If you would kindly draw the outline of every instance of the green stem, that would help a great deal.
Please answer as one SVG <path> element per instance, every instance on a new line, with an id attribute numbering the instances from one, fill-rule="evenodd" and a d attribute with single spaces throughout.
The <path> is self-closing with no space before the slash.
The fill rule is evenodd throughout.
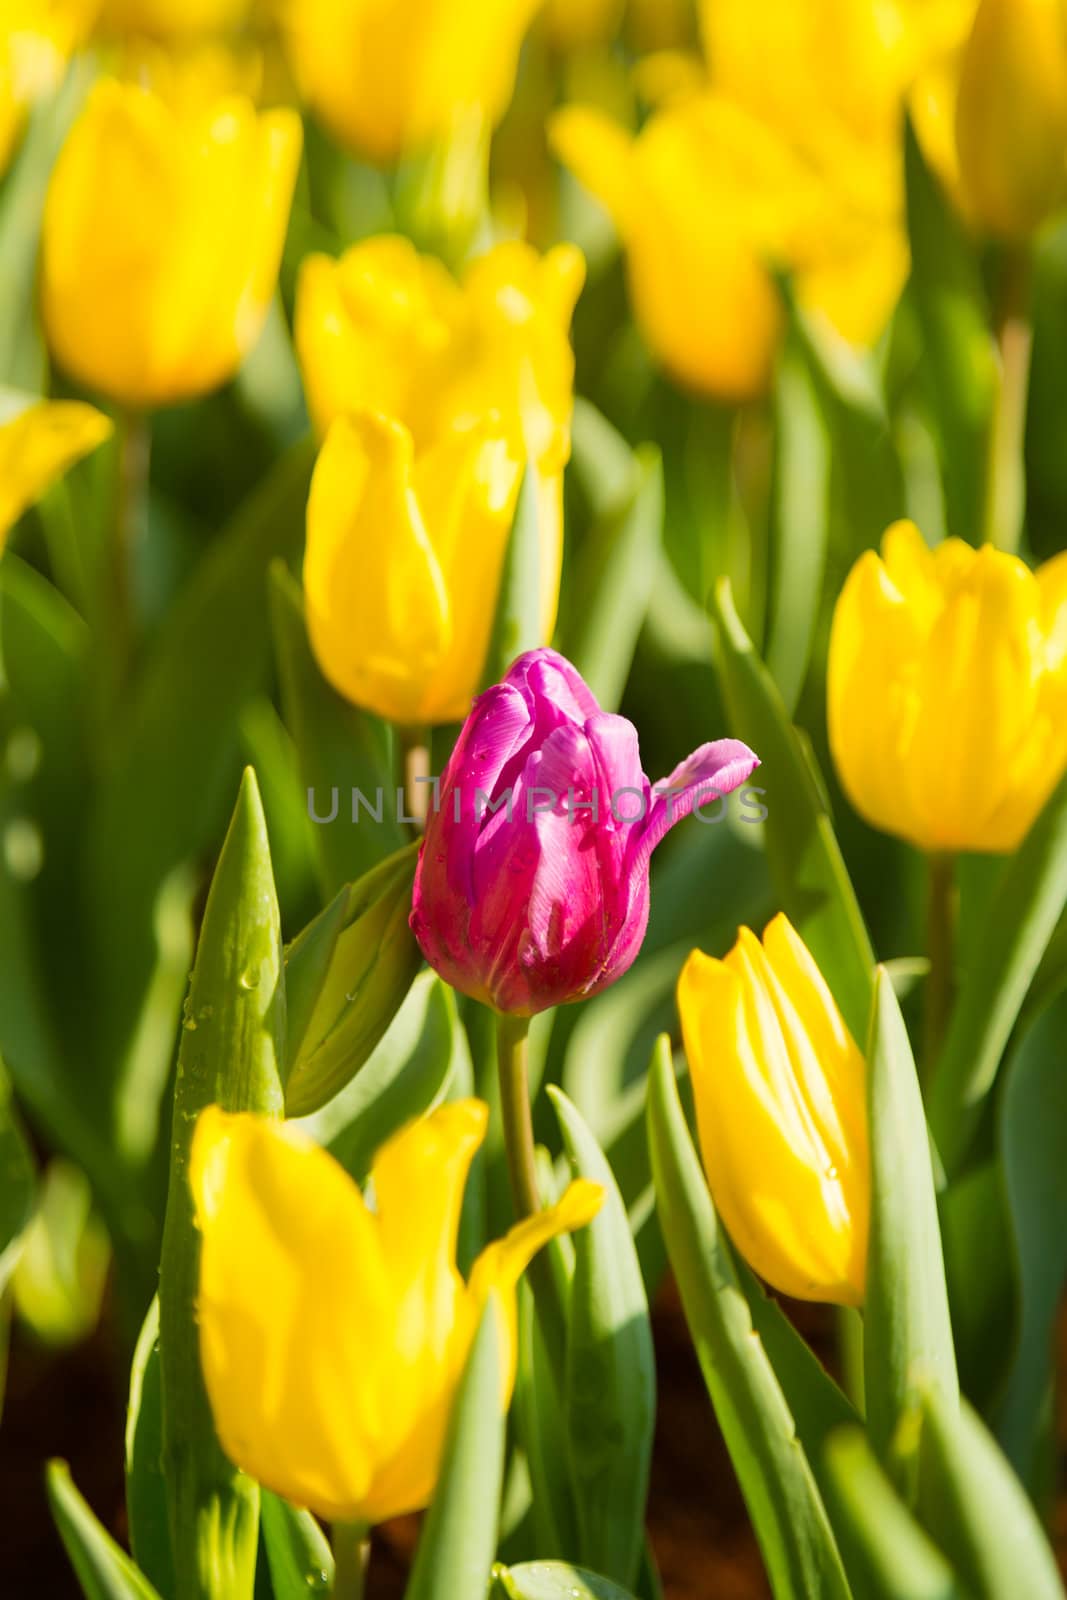
<path id="1" fill-rule="evenodd" d="M 370 1549 L 367 1525 L 360 1523 L 334 1523 L 332 1531 L 332 1539 L 335 1567 L 333 1591 L 334 1600 L 363 1600 L 365 1578 Z"/>
<path id="2" fill-rule="evenodd" d="M 999 549 L 1014 553 L 1019 549 L 1025 513 L 1025 432 L 1033 331 L 1030 320 L 1031 262 L 1028 246 L 1009 247 L 1003 259 L 994 330 L 999 358 L 999 368 L 989 440 L 984 539 Z"/>
<path id="3" fill-rule="evenodd" d="M 118 476 L 112 564 L 113 639 L 119 680 L 125 676 L 132 651 L 135 633 L 133 576 L 139 547 L 147 534 L 151 434 L 148 413 L 127 409 L 118 418 Z"/>
<path id="4" fill-rule="evenodd" d="M 928 859 L 927 947 L 930 967 L 925 989 L 923 1065 L 927 1082 L 934 1070 L 944 1037 L 953 1001 L 956 904 L 954 857 L 946 853 L 934 853 Z"/>
<path id="5" fill-rule="evenodd" d="M 502 1125 L 513 1202 L 517 1221 L 541 1211 L 527 1069 L 529 1019 L 501 1013 L 497 1021 L 497 1047 Z M 551 1365 L 558 1382 L 562 1382 L 565 1362 L 566 1318 L 560 1287 L 553 1270 L 549 1251 L 539 1251 L 526 1269 Z"/>

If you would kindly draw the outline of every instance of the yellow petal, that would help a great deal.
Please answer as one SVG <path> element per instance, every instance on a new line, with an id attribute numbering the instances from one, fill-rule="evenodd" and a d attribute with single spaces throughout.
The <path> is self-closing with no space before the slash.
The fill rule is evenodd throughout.
<path id="1" fill-rule="evenodd" d="M 556 156 L 605 207 L 623 237 L 629 234 L 634 198 L 632 187 L 633 138 L 605 113 L 577 106 L 566 108 L 554 114 L 548 124 L 549 142 Z"/>
<path id="2" fill-rule="evenodd" d="M 514 1384 L 517 1344 L 515 1291 L 521 1274 L 537 1252 L 553 1238 L 584 1226 L 596 1216 L 603 1201 L 603 1187 L 587 1179 L 579 1179 L 570 1183 L 558 1202 L 515 1224 L 504 1238 L 489 1245 L 474 1262 L 469 1281 L 469 1314 L 473 1327 L 488 1296 L 494 1291 L 499 1297 L 508 1332 L 508 1358 L 505 1365 L 504 1404 L 508 1402 Z"/>
<path id="3" fill-rule="evenodd" d="M 982 0 L 962 56 L 956 112 L 956 138 L 961 179 L 969 210 L 986 229 L 1008 237 L 1025 237 L 1067 201 L 1067 27 L 1060 0 Z"/>
<path id="4" fill-rule="evenodd" d="M 396 721 L 421 722 L 434 677 L 452 641 L 449 596 L 413 487 L 413 448 L 410 434 L 400 426 L 374 414 L 340 417 L 329 430 L 314 471 L 308 505 L 304 580 L 311 642 L 323 674 L 346 697 Z"/>
<path id="5" fill-rule="evenodd" d="M 198 103 L 170 105 L 148 88 L 103 80 L 96 85 L 61 150 L 47 194 L 42 239 L 42 306 L 46 335 L 61 364 L 80 380 L 127 405 L 154 406 L 206 392 L 231 376 L 259 333 L 275 283 L 300 151 L 300 120 L 289 110 L 257 115 L 249 102 L 233 96 L 206 107 Z"/>
<path id="6" fill-rule="evenodd" d="M 191 36 L 221 33 L 237 27 L 248 13 L 253 0 L 104 0 L 100 23 L 105 30 L 155 36 L 164 39 L 185 39 Z"/>
<path id="7" fill-rule="evenodd" d="M 746 928 L 726 961 L 716 961 L 695 950 L 684 967 L 678 985 L 678 1005 L 694 1089 L 701 1147 L 713 1199 L 735 1243 L 757 1271 L 774 1286 L 796 1297 L 859 1304 L 864 1291 L 869 1199 L 862 1066 L 838 1019 L 832 1023 L 824 1013 L 828 997 L 821 983 L 809 994 L 811 970 L 795 949 L 796 936 L 775 921 L 766 952 Z M 821 1053 L 829 1041 L 834 1048 L 829 1074 Z M 814 1016 L 818 1022 L 816 1037 L 806 1033 L 805 1022 Z"/>
<path id="8" fill-rule="evenodd" d="M 288 1125 L 209 1108 L 197 1122 L 190 1159 L 190 1179 L 202 1241 L 198 1307 L 202 1369 L 220 1440 L 230 1458 L 262 1483 L 296 1503 L 333 1518 L 350 1519 L 359 1516 L 390 1428 L 393 1292 L 374 1222 L 355 1185 L 332 1158 Z"/>
<path id="9" fill-rule="evenodd" d="M 9 530 L 27 508 L 75 462 L 101 444 L 112 432 L 111 420 L 90 406 L 75 402 L 33 401 L 0 389 L 0 549 Z"/>

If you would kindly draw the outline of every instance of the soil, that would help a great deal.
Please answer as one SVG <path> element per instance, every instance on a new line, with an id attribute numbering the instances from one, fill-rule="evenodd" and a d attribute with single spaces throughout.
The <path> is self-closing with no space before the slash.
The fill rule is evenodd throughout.
<path id="1" fill-rule="evenodd" d="M 91 1339 L 71 1351 L 56 1355 L 35 1346 L 16 1328 L 13 1334 L 4 1413 L 0 1430 L 0 1503 L 4 1508 L 4 1536 L 0 1544 L 0 1594 L 11 1600 L 46 1594 L 53 1600 L 80 1600 L 80 1592 L 52 1524 L 42 1489 L 45 1460 L 56 1455 L 69 1461 L 74 1480 L 106 1525 L 122 1543 L 126 1538 L 122 1462 L 126 1395 L 118 1342 L 108 1313 Z M 707 1396 L 673 1285 L 667 1283 L 653 1311 L 660 1390 L 648 1527 L 668 1600 L 766 1600 L 770 1593 L 737 1484 Z M 376 1530 L 366 1600 L 400 1600 L 418 1529 L 418 1518 L 404 1518 Z M 788 1309 L 823 1360 L 832 1361 L 832 1315 L 823 1308 L 792 1305 Z M 1053 1532 L 1061 1567 L 1067 1575 L 1067 1498 L 1060 1497 Z M 1059 1427 L 1061 1468 L 1067 1466 L 1067 1409 L 1063 1407 Z M 1060 1372 L 1067 1371 L 1067 1315 L 1061 1321 Z"/>

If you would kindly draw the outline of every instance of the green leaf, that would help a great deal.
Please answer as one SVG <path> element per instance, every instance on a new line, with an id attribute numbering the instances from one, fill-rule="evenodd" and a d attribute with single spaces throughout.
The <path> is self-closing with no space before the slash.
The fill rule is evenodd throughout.
<path id="1" fill-rule="evenodd" d="M 482 687 L 499 682 L 518 655 L 542 644 L 542 537 L 538 512 L 538 488 L 536 472 L 527 467 L 519 492 L 501 575 L 492 632 L 482 676 Z"/>
<path id="2" fill-rule="evenodd" d="M 466 1039 L 458 1017 L 454 992 L 433 973 L 426 972 L 417 977 L 395 1019 L 359 1073 L 333 1101 L 301 1122 L 360 1183 L 367 1177 L 376 1149 L 405 1123 L 426 1112 L 443 1098 L 453 1076 L 468 1061 Z"/>
<path id="3" fill-rule="evenodd" d="M 131 1547 L 136 1562 L 163 1596 L 175 1593 L 174 1567 L 162 1457 L 162 1405 L 159 1350 L 159 1301 L 156 1295 L 150 1306 L 135 1347 L 131 1371 L 125 1442 L 126 1503 Z"/>
<path id="4" fill-rule="evenodd" d="M 668 1040 L 660 1039 L 650 1069 L 648 1091 L 648 1128 L 657 1198 L 664 1234 L 701 1367 L 765 1559 L 776 1600 L 832 1600 L 850 1593 L 826 1512 L 782 1390 L 753 1321 L 678 1100 Z"/>
<path id="5" fill-rule="evenodd" d="M 957 1170 L 966 1155 L 1027 992 L 1067 902 L 1067 778 L 1065 774 L 1016 854 L 1004 864 L 985 923 L 985 933 L 960 989 L 941 1055 L 936 1065 L 929 1098 L 930 1122 L 941 1159 L 950 1175 Z"/>
<path id="6" fill-rule="evenodd" d="M 370 713 L 345 701 L 322 677 L 307 636 L 302 591 L 280 562 L 270 574 L 270 607 L 285 722 L 295 744 L 308 803 L 321 887 L 329 897 L 407 843 L 406 831 L 398 820 L 392 733 L 388 725 Z"/>
<path id="7" fill-rule="evenodd" d="M 295 746 L 272 702 L 265 695 L 248 703 L 240 717 L 241 747 L 244 760 L 256 770 L 267 819 L 283 926 L 298 927 L 320 905 L 314 849 L 313 826 L 308 812 L 306 795 L 300 781 Z"/>
<path id="8" fill-rule="evenodd" d="M 831 440 L 820 393 L 809 368 L 806 352 L 793 330 L 779 358 L 775 395 L 775 459 L 770 538 L 770 613 L 767 631 L 767 668 L 782 698 L 784 712 L 793 713 L 803 685 L 818 621 L 830 528 Z"/>
<path id="9" fill-rule="evenodd" d="M 818 782 L 813 774 L 813 758 L 797 737 L 776 686 L 757 655 L 736 613 L 728 583 L 716 588 L 714 606 L 720 648 L 718 668 L 733 733 L 754 748 L 762 763 L 756 777 L 765 790 L 768 815 L 764 826 L 768 864 L 784 910 L 808 946 L 828 982 L 854 1037 L 862 1038 L 870 1004 L 874 958 L 869 939 Z"/>
<path id="10" fill-rule="evenodd" d="M 917 312 L 922 338 L 922 371 L 929 381 L 940 455 L 949 533 L 975 542 L 983 528 L 986 456 L 996 381 L 995 353 L 977 251 L 925 162 L 912 126 L 907 126 L 905 144 L 908 226 L 911 255 L 909 290 Z"/>
<path id="11" fill-rule="evenodd" d="M 578 1111 L 557 1087 L 547 1089 L 559 1122 L 564 1148 L 574 1174 L 596 1182 L 605 1190 L 601 1209 L 588 1226 L 577 1231 L 573 1238 L 575 1261 L 568 1306 L 565 1410 L 569 1456 L 580 1538 L 578 1554 L 584 1564 L 627 1586 L 635 1583 L 641 1555 L 656 1406 L 655 1360 L 647 1301 L 627 1211 L 610 1167 Z"/>
<path id="12" fill-rule="evenodd" d="M 48 1500 L 62 1540 L 87 1600 L 159 1600 L 158 1593 L 102 1526 L 73 1483 L 66 1462 L 52 1460 L 47 1465 L 45 1477 Z"/>
<path id="13" fill-rule="evenodd" d="M 1039 1437 L 1052 1411 L 1054 1337 L 1062 1293 L 1067 1279 L 1067 1075 L 1064 1071 L 1064 1039 L 1067 1034 L 1067 997 L 1061 997 L 1029 1029 L 1007 1074 L 1000 1114 L 999 1137 L 1021 1306 L 1009 1370 L 996 1417 L 997 1435 L 1015 1469 L 1034 1491 L 1039 1485 Z"/>
<path id="14" fill-rule="evenodd" d="M 634 455 L 629 492 L 592 527 L 572 582 L 574 626 L 565 639 L 567 655 L 590 686 L 604 710 L 617 711 L 626 684 L 657 568 L 664 512 L 662 463 L 657 449 L 645 445 Z"/>
<path id="15" fill-rule="evenodd" d="M 93 1054 L 112 1083 L 121 1148 L 132 1165 L 146 1160 L 156 1147 L 160 1102 L 172 1064 L 174 1028 L 189 968 L 190 921 L 194 884 L 179 876 L 194 856 L 213 845 L 226 818 L 239 770 L 239 713 L 266 677 L 270 650 L 263 570 L 274 556 L 291 550 L 299 541 L 313 450 L 308 440 L 286 454 L 211 547 L 170 612 L 133 684 L 129 714 L 116 718 L 99 791 L 89 816 L 85 889 L 89 914 L 87 983 L 100 1024 Z"/>
<path id="16" fill-rule="evenodd" d="M 504 1464 L 505 1414 L 502 1398 L 508 1334 L 501 1305 L 494 1292 L 486 1304 L 457 1393 L 445 1443 L 437 1489 L 423 1525 L 405 1600 L 470 1600 L 487 1592 L 495 1553 Z"/>
<path id="17" fill-rule="evenodd" d="M 517 1438 L 523 1451 L 528 1472 L 531 1496 L 532 1547 L 552 1557 L 577 1549 L 579 1539 L 564 1414 L 550 1365 L 540 1318 L 536 1314 L 533 1294 L 524 1277 L 518 1287 L 518 1354 L 513 1413 Z M 542 1185 L 542 1198 L 550 1192 Z"/>
<path id="18" fill-rule="evenodd" d="M 4 1290 L 19 1258 L 24 1233 L 33 1216 L 36 1181 L 34 1162 L 14 1107 L 10 1083 L 6 1072 L 0 1062 L 0 1296 Z"/>
<path id="19" fill-rule="evenodd" d="M 917 1513 L 922 1524 L 943 1549 L 978 1600 L 1009 1600 L 1022 1595 L 1028 1600 L 1063 1600 L 1064 1592 L 1052 1551 L 1031 1502 L 992 1437 L 969 1405 L 947 1406 L 942 1398 L 932 1393 L 924 1397 Z"/>
<path id="20" fill-rule="evenodd" d="M 506 1568 L 497 1568 L 494 1593 L 511 1600 L 634 1600 L 629 1592 L 596 1573 L 565 1562 L 537 1561 Z"/>
<path id="21" fill-rule="evenodd" d="M 316 1519 L 307 1511 L 294 1508 L 287 1501 L 267 1490 L 261 1490 L 262 1533 L 267 1555 L 274 1600 L 306 1600 L 307 1596 L 331 1594 L 334 1578 L 334 1559 L 327 1539 Z"/>
<path id="22" fill-rule="evenodd" d="M 37 1210 L 23 1238 L 21 1253 L 12 1278 L 15 1301 L 20 1317 L 41 1341 L 56 1347 L 76 1345 L 90 1333 L 98 1321 L 111 1255 L 107 1233 L 94 1209 L 90 1184 L 83 1170 L 60 1157 L 48 1163 L 40 1188 Z"/>
<path id="23" fill-rule="evenodd" d="M 258 1486 L 231 1465 L 218 1444 L 200 1368 L 195 1307 L 199 1269 L 199 1247 L 188 1180 L 189 1151 L 197 1115 L 209 1104 L 281 1116 L 283 1107 L 284 1001 L 281 937 L 265 821 L 253 772 L 247 769 L 208 896 L 184 1018 L 175 1092 L 170 1175 L 160 1274 L 160 1339 L 164 1471 L 168 1490 L 178 1596 L 241 1600 L 252 1595 L 258 1527 Z"/>
<path id="24" fill-rule="evenodd" d="M 833 1519 L 847 1539 L 862 1580 L 854 1592 L 863 1600 L 965 1600 L 965 1593 L 947 1560 L 916 1523 L 878 1463 L 860 1429 L 842 1429 L 830 1440 L 827 1450 L 827 1472 L 833 1485 Z"/>
<path id="25" fill-rule="evenodd" d="M 286 1114 L 297 1117 L 316 1110 L 341 1091 L 366 1062 L 395 1017 L 422 963 L 421 953 L 408 924 L 418 844 L 410 844 L 352 884 L 290 945 L 286 957 L 287 1000 L 294 989 L 299 1009 L 289 1018 Z M 339 918 L 337 900 L 343 908 Z"/>
<path id="26" fill-rule="evenodd" d="M 883 1461 L 891 1461 L 901 1441 L 894 1439 L 900 1423 L 913 1413 L 921 1393 L 933 1393 L 948 1406 L 958 1405 L 958 1386 L 928 1134 L 912 1050 L 890 978 L 883 968 L 878 969 L 867 1049 L 871 1177 L 871 1211 L 865 1316 L 865 1391 L 868 1427 L 873 1445 Z"/>

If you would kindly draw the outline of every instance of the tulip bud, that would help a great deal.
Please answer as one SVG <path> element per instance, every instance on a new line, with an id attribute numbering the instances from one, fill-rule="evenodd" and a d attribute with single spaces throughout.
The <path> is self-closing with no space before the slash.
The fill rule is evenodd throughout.
<path id="1" fill-rule="evenodd" d="M 958 89 L 956 136 L 961 179 L 967 212 L 992 232 L 1011 238 L 1026 237 L 1067 201 L 1067 11 L 1062 0 L 981 0 L 970 37 L 963 53 Z"/>
<path id="2" fill-rule="evenodd" d="M 304 96 L 341 144 L 378 162 L 389 163 L 447 136 L 453 124 L 467 112 L 479 108 L 490 123 L 498 122 L 511 98 L 522 39 L 537 9 L 539 0 L 496 0 L 488 7 L 479 0 L 413 0 L 401 7 L 388 0 L 286 0 L 282 7 L 283 32 L 294 74 Z"/>
<path id="3" fill-rule="evenodd" d="M 768 388 L 783 326 L 780 298 L 771 269 L 793 273 L 800 303 L 823 314 L 847 340 L 863 346 L 880 334 L 906 275 L 907 252 L 900 221 L 899 150 L 879 144 L 861 159 L 841 157 L 839 172 L 825 152 L 839 139 L 836 122 L 832 139 L 817 141 L 810 157 L 798 148 L 791 119 L 786 125 L 723 94 L 684 94 L 652 114 L 634 139 L 602 112 L 570 106 L 551 119 L 550 140 L 558 156 L 609 211 L 624 249 L 634 314 L 654 357 L 682 386 L 731 402 L 741 402 Z"/>
<path id="4" fill-rule="evenodd" d="M 747 747 L 732 739 L 704 745 L 655 787 L 641 770 L 636 729 L 623 717 L 603 712 L 575 668 L 549 649 L 521 655 L 502 682 L 479 696 L 459 736 L 441 783 L 440 804 L 428 823 L 416 874 L 411 925 L 429 964 L 453 987 L 502 1011 L 525 1016 L 596 993 L 625 973 L 641 948 L 649 911 L 649 857 L 671 826 L 701 803 L 726 795 L 746 780 L 759 761 Z"/>
<path id="5" fill-rule="evenodd" d="M 524 469 L 532 472 L 541 549 L 541 629 L 547 639 L 554 627 L 562 554 L 562 474 L 569 452 L 574 366 L 566 329 L 583 274 L 582 256 L 564 245 L 541 257 L 524 244 L 501 244 L 471 264 L 461 286 L 442 267 L 399 238 L 380 238 L 358 245 L 338 262 L 312 256 L 302 268 L 297 294 L 296 339 L 313 419 L 327 434 L 315 471 L 308 508 L 304 578 L 311 643 L 323 674 L 347 698 L 397 722 L 420 725 L 463 718 L 483 676 L 507 544 Z"/>
<path id="6" fill-rule="evenodd" d="M 879 554 L 864 553 L 849 575 L 834 611 L 828 662 L 828 721 L 831 750 L 842 785 L 853 805 L 873 825 L 930 852 L 1006 852 L 1017 848 L 1067 766 L 1067 556 L 1060 555 L 1033 574 L 1022 561 L 987 545 L 978 550 L 954 538 L 931 550 L 912 523 L 898 523 L 887 531 Z"/>
<path id="7" fill-rule="evenodd" d="M 112 432 L 111 420 L 90 406 L 77 402 L 50 402 L 10 390 L 0 389 L 0 551 L 8 532 L 21 515 L 68 468 L 103 442 Z"/>
<path id="8" fill-rule="evenodd" d="M 69 57 L 89 33 L 97 0 L 52 0 L 48 5 L 39 0 L 4 0 L 0 22 L 0 175 L 4 170 L 30 107 L 59 88 Z"/>
<path id="9" fill-rule="evenodd" d="M 105 79 L 96 85 L 60 152 L 47 194 L 42 237 L 42 310 L 47 338 L 59 362 L 76 378 L 122 404 L 144 409 L 204 394 L 231 378 L 259 335 L 275 286 L 301 144 L 300 120 L 288 109 L 257 114 L 251 103 L 235 95 L 212 103 L 181 97 L 172 105 L 147 88 Z"/>
<path id="10" fill-rule="evenodd" d="M 518 1278 L 536 1251 L 552 1237 L 585 1225 L 599 1210 L 603 1190 L 586 1179 L 572 1183 L 556 1205 L 523 1222 L 483 1251 L 464 1282 L 454 1260 L 463 1195 L 470 1163 L 485 1134 L 488 1107 L 477 1100 L 449 1103 L 395 1135 L 377 1154 L 372 1168 L 373 1211 L 341 1165 L 291 1124 L 210 1108 L 201 1115 L 194 1134 L 189 1173 L 202 1242 L 197 1310 L 202 1368 L 220 1442 L 232 1461 L 269 1489 L 332 1520 L 374 1523 L 425 1507 L 436 1485 L 449 1413 L 482 1310 L 491 1294 L 500 1295 L 507 1336 L 504 1404 L 513 1388 L 516 1358 L 515 1295 Z"/>
<path id="11" fill-rule="evenodd" d="M 309 1114 L 335 1095 L 361 1068 L 382 1037 L 402 1003 L 422 962 L 408 925 L 417 846 L 411 844 L 340 891 L 333 901 L 294 941 L 286 954 L 286 985 L 289 1065 L 286 1086 L 286 1111 L 290 1117 Z"/>
<path id="12" fill-rule="evenodd" d="M 869 1163 L 864 1062 L 811 955 L 784 915 L 778 914 L 766 928 L 762 943 L 745 927 L 724 961 L 693 951 L 678 981 L 678 1004 L 693 1087 L 703 1161 L 714 1202 L 736 1247 L 767 1282 L 782 1292 L 801 1299 L 860 1305 L 864 1299 L 869 1215 Z"/>

